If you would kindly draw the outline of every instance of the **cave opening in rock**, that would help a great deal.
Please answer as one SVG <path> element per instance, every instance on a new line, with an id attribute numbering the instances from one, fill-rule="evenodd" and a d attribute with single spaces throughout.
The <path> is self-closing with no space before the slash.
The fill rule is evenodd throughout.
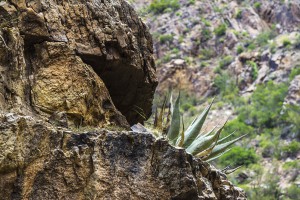
<path id="1" fill-rule="evenodd" d="M 115 60 L 117 59 L 108 60 L 105 56 L 99 56 L 83 54 L 78 54 L 83 61 L 87 64 L 91 66 L 96 73 L 103 81 L 105 85 L 109 92 L 113 102 L 116 107 L 126 118 L 129 123 L 132 124 L 136 123 L 136 121 L 132 115 L 132 109 L 135 104 L 138 81 L 140 76 L 137 74 L 140 73 L 122 59 Z"/>

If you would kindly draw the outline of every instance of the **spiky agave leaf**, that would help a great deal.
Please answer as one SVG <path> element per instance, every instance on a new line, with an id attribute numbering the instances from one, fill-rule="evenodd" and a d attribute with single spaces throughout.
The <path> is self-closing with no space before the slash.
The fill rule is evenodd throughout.
<path id="1" fill-rule="evenodd" d="M 231 150 L 231 148 L 230 148 L 226 150 L 222 153 L 218 155 L 217 155 L 214 157 L 209 158 L 209 156 L 202 158 L 204 160 L 208 162 L 210 162 L 220 157 Z"/>
<path id="2" fill-rule="evenodd" d="M 218 143 L 218 141 L 220 137 L 221 132 L 226 124 L 228 122 L 226 121 L 224 125 L 219 129 L 217 131 L 215 135 L 217 135 L 217 137 L 211 146 L 207 149 L 203 151 L 198 153 L 196 156 L 197 157 L 205 157 L 209 156 L 214 148 Z"/>
<path id="3" fill-rule="evenodd" d="M 171 121 L 170 117 L 171 119 L 171 104 L 169 104 L 168 109 L 167 117 L 166 118 L 166 122 L 163 128 L 163 134 L 167 134 L 167 132 L 170 126 Z"/>
<path id="4" fill-rule="evenodd" d="M 135 112 L 141 117 L 145 120 L 147 119 L 147 118 L 142 108 L 138 107 L 139 106 L 134 105 L 133 111 Z"/>
<path id="5" fill-rule="evenodd" d="M 162 107 L 158 116 L 157 123 L 157 129 L 162 130 L 163 128 L 163 123 L 164 115 L 165 107 L 167 99 L 165 96 Z"/>
<path id="6" fill-rule="evenodd" d="M 182 129 L 180 137 L 177 139 L 176 146 L 181 147 L 183 146 L 185 136 L 184 133 L 184 125 L 183 116 L 181 117 L 182 121 L 181 119 L 182 123 Z"/>
<path id="7" fill-rule="evenodd" d="M 191 154 L 195 155 L 201 151 L 202 151 L 209 147 L 210 145 L 207 144 L 211 142 L 212 145 L 213 141 L 213 136 L 208 136 L 213 132 L 215 136 L 216 134 L 214 131 L 216 127 L 215 127 L 207 133 L 206 132 L 206 136 L 202 136 L 194 140 L 191 145 L 187 148 L 186 149 L 187 152 Z M 206 148 L 206 144 L 208 145 Z"/>
<path id="8" fill-rule="evenodd" d="M 172 115 L 172 117 L 170 127 L 168 131 L 167 136 L 171 144 L 174 145 L 176 141 L 179 136 L 180 132 L 180 92 L 176 100 L 174 105 L 173 106 L 171 101 Z"/>
<path id="9" fill-rule="evenodd" d="M 214 100 L 213 100 L 210 105 L 205 108 L 205 109 L 201 114 L 190 127 L 186 130 L 185 135 L 185 139 L 183 147 L 186 148 L 190 146 L 192 142 L 193 142 L 200 132 L 203 125 Z"/>
<path id="10" fill-rule="evenodd" d="M 219 140 L 218 143 L 219 144 L 223 143 L 225 141 L 234 134 L 237 132 L 235 131 L 225 137 Z"/>
<path id="11" fill-rule="evenodd" d="M 217 143 L 221 133 L 226 123 L 223 126 L 212 135 L 211 134 L 210 132 L 212 132 L 213 132 L 216 127 L 211 131 L 208 133 L 207 132 L 204 136 L 200 137 L 191 144 L 186 150 L 188 152 L 194 155 L 202 156 L 206 156 L 209 152 L 209 154 L 213 151 L 207 150 L 209 151 L 205 151 L 207 149 L 212 149 L 212 150 L 214 149 L 209 147 L 213 146 L 214 148 Z M 206 152 L 204 152 L 201 154 L 202 151 L 204 151 Z"/>
<path id="12" fill-rule="evenodd" d="M 215 146 L 216 145 L 212 145 L 212 146 L 205 150 L 195 155 L 195 157 L 200 158 L 202 158 L 210 154 Z"/>
<path id="13" fill-rule="evenodd" d="M 213 134 L 215 129 L 218 127 L 216 125 L 212 130 L 206 133 L 204 132 L 200 134 L 202 135 L 198 135 L 195 140 L 201 137 L 206 137 Z"/>
<path id="14" fill-rule="evenodd" d="M 204 136 L 199 138 L 192 143 L 186 150 L 189 153 L 193 155 L 195 155 L 208 148 L 215 142 L 216 142 L 218 137 L 217 133 L 214 133 L 214 135 Z"/>
<path id="15" fill-rule="evenodd" d="M 231 169 L 231 165 L 229 165 L 227 166 L 220 171 L 224 173 L 227 169 L 228 170 Z"/>
<path id="16" fill-rule="evenodd" d="M 154 119 L 153 128 L 156 129 L 157 128 L 158 116 L 158 109 L 156 106 L 155 111 L 155 115 Z"/>
<path id="17" fill-rule="evenodd" d="M 243 165 L 242 165 L 240 166 L 239 166 L 235 168 L 231 169 L 231 168 L 225 170 L 224 173 L 227 175 L 232 173 L 241 168 Z"/>
<path id="18" fill-rule="evenodd" d="M 212 152 L 211 153 L 206 159 L 208 159 L 218 156 L 218 155 L 223 153 L 225 151 L 233 144 L 247 135 L 247 134 L 244 135 L 239 137 L 235 139 L 225 143 L 216 145 Z"/>

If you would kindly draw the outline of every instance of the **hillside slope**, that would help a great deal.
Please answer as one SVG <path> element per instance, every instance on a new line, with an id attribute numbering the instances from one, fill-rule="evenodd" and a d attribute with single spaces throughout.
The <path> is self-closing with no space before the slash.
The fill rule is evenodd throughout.
<path id="1" fill-rule="evenodd" d="M 229 117 L 230 120 L 225 131 L 226 135 L 237 129 L 236 135 L 249 132 L 248 137 L 238 145 L 244 148 L 235 147 L 215 164 L 224 167 L 228 165 L 246 165 L 240 171 L 230 178 L 247 190 L 250 199 L 299 199 L 299 186 L 300 130 L 300 90 L 299 85 L 300 75 L 300 8 L 299 1 L 266 1 L 238 0 L 234 1 L 182 0 L 165 1 L 155 0 L 151 1 L 137 0 L 132 0 L 131 4 L 136 7 L 148 26 L 154 38 L 154 42 L 159 84 L 157 90 L 156 104 L 170 88 L 179 90 L 183 93 L 182 108 L 186 121 L 190 122 L 203 106 L 200 105 L 215 96 L 216 102 L 211 117 L 210 126 L 218 124 Z"/>

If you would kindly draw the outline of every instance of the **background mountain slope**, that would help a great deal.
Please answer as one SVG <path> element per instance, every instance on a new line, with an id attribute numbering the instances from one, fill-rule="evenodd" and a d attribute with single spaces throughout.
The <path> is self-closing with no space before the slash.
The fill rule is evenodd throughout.
<path id="1" fill-rule="evenodd" d="M 299 1 L 257 1 L 243 0 L 235 1 L 161 0 L 146 1 L 142 0 L 130 0 L 131 4 L 139 10 L 140 15 L 149 27 L 154 39 L 154 44 L 159 83 L 155 102 L 157 106 L 166 92 L 171 88 L 182 91 L 184 98 L 182 102 L 182 110 L 185 114 L 185 121 L 189 122 L 196 113 L 203 108 L 202 102 L 208 102 L 210 98 L 217 96 L 217 102 L 210 117 L 211 121 L 208 126 L 219 123 L 229 116 L 230 120 L 224 134 L 225 135 L 237 129 L 236 135 L 249 133 L 248 137 L 230 152 L 226 154 L 216 163 L 218 167 L 246 165 L 231 177 L 233 181 L 248 191 L 249 199 L 299 199 L 299 191 L 300 125 L 300 32 L 300 6 Z"/>

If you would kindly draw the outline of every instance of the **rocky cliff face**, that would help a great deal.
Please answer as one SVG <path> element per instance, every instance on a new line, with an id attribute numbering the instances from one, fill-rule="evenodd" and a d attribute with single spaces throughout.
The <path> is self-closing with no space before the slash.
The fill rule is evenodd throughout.
<path id="1" fill-rule="evenodd" d="M 245 199 L 245 193 L 232 185 L 223 174 L 207 163 L 195 159 L 182 149 L 175 149 L 162 140 L 157 140 L 149 133 L 140 133 L 121 131 L 108 131 L 108 129 L 128 128 L 130 124 L 136 123 L 149 116 L 154 91 L 157 83 L 153 58 L 152 39 L 146 27 L 131 7 L 123 0 L 80 1 L 22 0 L 0 1 L 0 183 L 1 199 Z"/>
<path id="2" fill-rule="evenodd" d="M 65 111 L 67 115 L 88 125 L 97 125 L 111 122 L 124 125 L 126 121 L 116 109 L 122 113 L 130 124 L 143 120 L 141 115 L 149 116 L 153 93 L 157 83 L 152 54 L 152 39 L 145 26 L 128 4 L 123 1 L 81 1 L 60 2 L 48 1 L 13 1 L 9 4 L 2 1 L 1 6 L 2 26 L 1 31 L 2 39 L 1 51 L 2 91 L 9 90 L 11 94 L 10 98 L 2 96 L 2 104 L 10 104 L 11 108 L 20 107 L 27 110 L 50 114 L 56 111 Z M 4 109 L 4 105 L 0 106 Z"/>

